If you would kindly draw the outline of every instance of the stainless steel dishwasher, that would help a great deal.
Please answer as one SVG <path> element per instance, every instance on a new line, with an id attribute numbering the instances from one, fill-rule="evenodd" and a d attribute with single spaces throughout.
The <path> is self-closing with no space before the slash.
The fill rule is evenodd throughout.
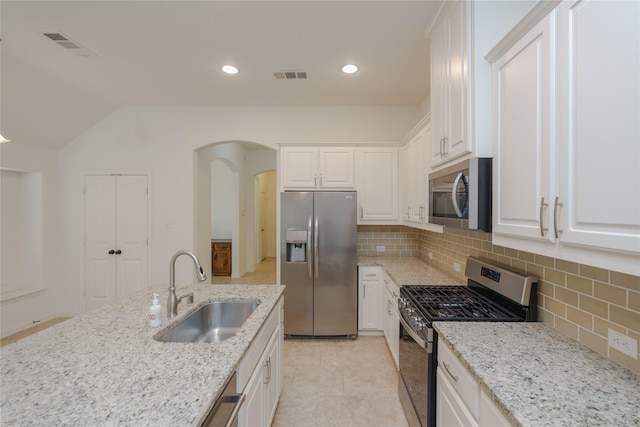
<path id="1" fill-rule="evenodd" d="M 238 413 L 246 396 L 242 393 L 238 394 L 236 387 L 236 375 L 235 371 L 226 384 L 222 393 L 215 403 L 213 407 L 202 424 L 203 427 L 237 427 L 238 423 L 237 419 Z"/>

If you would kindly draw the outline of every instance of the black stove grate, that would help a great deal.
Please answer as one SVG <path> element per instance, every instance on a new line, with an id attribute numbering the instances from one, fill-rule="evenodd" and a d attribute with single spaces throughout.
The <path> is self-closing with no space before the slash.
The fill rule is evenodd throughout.
<path id="1" fill-rule="evenodd" d="M 465 321 L 523 321 L 522 317 L 510 311 L 483 295 L 468 287 L 458 286 L 403 286 L 403 293 L 411 299 L 428 321 L 442 321 L 446 320 Z"/>

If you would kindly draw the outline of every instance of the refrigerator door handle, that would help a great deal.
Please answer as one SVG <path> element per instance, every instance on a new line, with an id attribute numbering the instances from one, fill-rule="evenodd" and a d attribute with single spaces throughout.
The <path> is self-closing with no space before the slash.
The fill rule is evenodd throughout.
<path id="1" fill-rule="evenodd" d="M 314 262 L 315 274 L 315 278 L 318 278 L 319 274 L 319 249 L 318 251 L 319 244 L 318 239 L 319 229 L 318 231 L 319 225 L 318 217 L 319 216 L 315 215 L 314 228 Z"/>
<path id="2" fill-rule="evenodd" d="M 312 215 L 309 215 L 308 219 L 307 240 L 307 246 L 306 244 L 307 251 L 307 255 L 306 260 L 307 258 L 308 272 L 309 278 L 313 278 L 312 271 L 312 261 L 311 257 L 312 253 Z"/>

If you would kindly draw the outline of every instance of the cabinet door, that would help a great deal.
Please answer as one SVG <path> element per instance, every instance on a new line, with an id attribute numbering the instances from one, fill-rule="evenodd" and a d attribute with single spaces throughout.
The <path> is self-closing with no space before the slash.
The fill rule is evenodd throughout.
<path id="1" fill-rule="evenodd" d="M 479 423 L 480 427 L 509 427 L 512 425 L 497 406 L 490 398 L 484 390 L 482 390 L 480 398 L 480 412 Z"/>
<path id="2" fill-rule="evenodd" d="M 282 184 L 283 188 L 304 188 L 315 189 L 318 184 L 318 178 L 317 167 L 318 161 L 316 148 L 302 147 L 283 147 L 281 153 L 283 179 Z"/>
<path id="3" fill-rule="evenodd" d="M 400 206 L 402 220 L 411 221 L 411 214 L 413 194 L 412 168 L 411 145 L 412 144 L 408 143 L 401 148 L 401 199 Z"/>
<path id="4" fill-rule="evenodd" d="M 245 394 L 246 396 L 238 415 L 238 427 L 252 427 L 265 425 L 264 420 L 265 394 L 263 388 L 263 371 L 259 366 L 247 384 Z"/>
<path id="5" fill-rule="evenodd" d="M 281 368 L 280 349 L 280 340 L 281 330 L 278 328 L 272 337 L 266 351 L 266 360 L 264 384 L 265 388 L 265 415 L 266 417 L 264 425 L 271 425 L 274 416 L 277 408 L 280 394 L 280 372 Z"/>
<path id="6" fill-rule="evenodd" d="M 437 392 L 436 403 L 437 407 L 436 412 L 436 427 L 478 427 L 477 423 L 466 407 L 444 374 L 443 376 L 441 369 L 437 369 Z"/>
<path id="7" fill-rule="evenodd" d="M 431 159 L 430 163 L 432 167 L 444 162 L 444 154 L 445 152 L 443 143 L 445 135 L 445 90 L 447 83 L 445 79 L 447 64 L 445 61 L 445 47 L 446 40 L 444 32 L 444 24 L 441 22 L 432 35 L 430 47 L 430 58 L 431 66 L 430 83 L 431 123 L 432 132 L 431 149 Z"/>
<path id="8" fill-rule="evenodd" d="M 558 227 L 561 242 L 635 252 L 640 252 L 640 77 L 640 3 L 636 1 L 607 1 L 564 1 L 559 7 L 558 39 L 559 95 L 560 180 L 558 213 L 560 220 Z"/>
<path id="9" fill-rule="evenodd" d="M 381 318 L 380 314 L 382 305 L 380 298 L 380 279 L 379 267 L 359 267 L 359 315 L 360 313 L 359 329 L 378 330 L 382 329 Z"/>
<path id="10" fill-rule="evenodd" d="M 425 186 L 427 178 L 426 169 L 426 165 L 424 153 L 425 147 L 424 148 L 426 128 L 413 138 L 411 142 L 411 169 L 412 189 L 411 220 L 414 222 L 424 222 L 423 219 L 427 217 L 427 213 L 425 209 Z"/>
<path id="11" fill-rule="evenodd" d="M 343 188 L 354 189 L 354 148 L 319 148 L 320 166 L 320 170 L 318 176 L 318 186 L 324 188 Z"/>
<path id="12" fill-rule="evenodd" d="M 398 148 L 366 148 L 358 150 L 357 155 L 358 184 L 357 182 L 358 200 L 360 205 L 359 222 L 398 221 Z"/>
<path id="13" fill-rule="evenodd" d="M 555 26 L 554 14 L 548 16 L 493 64 L 494 143 L 493 186 L 493 233 L 526 237 L 530 239 L 554 241 L 553 233 L 549 232 L 549 221 L 554 190 L 551 178 L 555 162 L 555 141 L 551 126 L 553 114 L 552 71 L 553 67 L 551 54 L 552 30 Z"/>
<path id="14" fill-rule="evenodd" d="M 466 1 L 458 1 L 448 16 L 447 30 L 448 50 L 448 84 L 446 110 L 448 116 L 447 127 L 447 140 L 445 146 L 447 159 L 453 159 L 472 150 L 466 131 L 469 119 L 468 110 L 467 88 L 469 71 L 468 66 L 468 39 L 469 35 L 466 15 L 469 7 Z"/>

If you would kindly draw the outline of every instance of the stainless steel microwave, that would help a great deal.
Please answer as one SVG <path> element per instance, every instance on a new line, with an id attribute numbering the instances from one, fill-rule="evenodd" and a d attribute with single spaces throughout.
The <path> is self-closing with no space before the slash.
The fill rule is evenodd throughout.
<path id="1" fill-rule="evenodd" d="M 429 222 L 455 228 L 478 230 L 491 232 L 492 180 L 492 159 L 475 157 L 429 174 Z"/>

